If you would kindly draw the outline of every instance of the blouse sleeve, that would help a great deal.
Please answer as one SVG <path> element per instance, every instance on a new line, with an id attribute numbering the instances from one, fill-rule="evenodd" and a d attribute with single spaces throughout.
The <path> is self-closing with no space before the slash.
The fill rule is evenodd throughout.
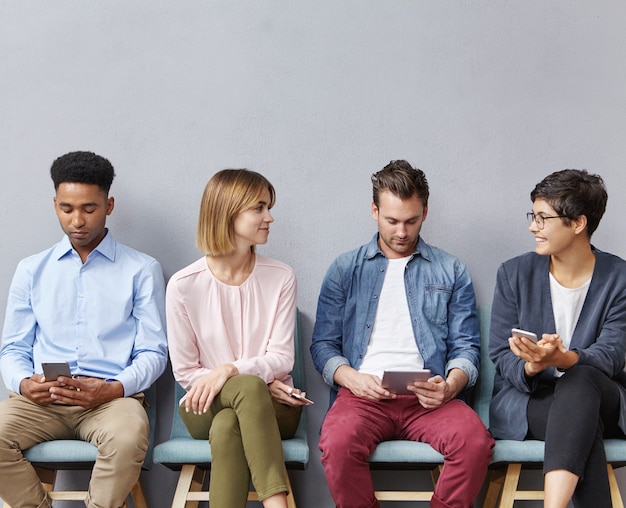
<path id="1" fill-rule="evenodd" d="M 168 344 L 173 373 L 176 380 L 188 391 L 196 380 L 209 372 L 213 369 L 203 367 L 200 362 L 200 354 L 196 334 L 193 329 L 177 280 L 172 278 L 167 285 L 166 298 L 166 312 Z"/>

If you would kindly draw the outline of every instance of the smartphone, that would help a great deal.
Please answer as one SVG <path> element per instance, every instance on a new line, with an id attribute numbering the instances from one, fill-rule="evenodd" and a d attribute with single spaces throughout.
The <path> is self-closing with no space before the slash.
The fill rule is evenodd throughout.
<path id="1" fill-rule="evenodd" d="M 44 374 L 46 381 L 52 381 L 57 380 L 58 376 L 72 377 L 70 369 L 68 362 L 42 362 L 42 366 Z"/>
<path id="2" fill-rule="evenodd" d="M 519 337 L 524 337 L 529 339 L 536 343 L 538 339 L 536 334 L 535 333 L 516 328 L 511 329 L 512 336 Z"/>
<path id="3" fill-rule="evenodd" d="M 308 404 L 309 405 L 315 404 L 313 403 L 315 402 L 295 392 L 290 394 L 291 396 Z"/>

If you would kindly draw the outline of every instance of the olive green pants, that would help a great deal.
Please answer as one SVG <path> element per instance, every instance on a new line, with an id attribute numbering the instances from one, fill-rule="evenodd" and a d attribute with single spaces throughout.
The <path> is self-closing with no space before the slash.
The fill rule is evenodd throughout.
<path id="1" fill-rule="evenodd" d="M 245 506 L 251 480 L 261 501 L 280 492 L 287 492 L 281 440 L 293 437 L 300 419 L 301 407 L 294 407 L 279 403 L 271 397 L 268 387 L 260 377 L 252 375 L 238 375 L 229 379 L 213 402 L 208 412 L 200 415 L 185 412 L 184 405 L 180 408 L 181 417 L 191 435 L 197 439 L 208 439 L 211 446 L 212 462 L 209 490 L 211 508 L 236 508 Z"/>

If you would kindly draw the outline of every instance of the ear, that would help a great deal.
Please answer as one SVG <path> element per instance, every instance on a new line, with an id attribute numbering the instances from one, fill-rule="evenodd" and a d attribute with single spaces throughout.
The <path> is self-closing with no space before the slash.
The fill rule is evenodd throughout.
<path id="1" fill-rule="evenodd" d="M 423 223 L 426 219 L 428 214 L 428 206 L 424 206 L 423 210 L 422 221 Z"/>
<path id="2" fill-rule="evenodd" d="M 107 200 L 107 207 L 106 214 L 107 216 L 111 214 L 114 208 L 114 197 L 109 197 Z"/>
<path id="3" fill-rule="evenodd" d="M 585 231 L 587 227 L 587 217 L 584 215 L 580 215 L 577 219 L 573 221 L 575 228 L 574 230 L 575 234 L 579 234 L 585 232 Z"/>
<path id="4" fill-rule="evenodd" d="M 377 206 L 374 202 L 372 202 L 371 209 L 372 217 L 374 221 L 378 221 L 379 214 L 379 210 Z"/>

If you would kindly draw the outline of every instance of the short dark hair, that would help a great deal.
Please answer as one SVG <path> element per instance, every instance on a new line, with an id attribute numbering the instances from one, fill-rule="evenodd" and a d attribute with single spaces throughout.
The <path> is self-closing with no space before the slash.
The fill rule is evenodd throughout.
<path id="1" fill-rule="evenodd" d="M 60 184 L 65 182 L 70 183 L 80 183 L 93 184 L 97 185 L 108 195 L 115 174 L 113 166 L 107 159 L 92 152 L 84 151 L 77 151 L 68 153 L 59 157 L 53 162 L 50 172 L 56 191 Z"/>
<path id="2" fill-rule="evenodd" d="M 589 238 L 595 232 L 605 211 L 608 197 L 605 185 L 600 176 L 589 174 L 586 170 L 566 169 L 550 174 L 538 183 L 530 194 L 531 200 L 542 199 L 549 203 L 558 215 L 565 216 L 561 219 L 567 226 L 583 214 L 587 217 L 587 230 Z"/>
<path id="3" fill-rule="evenodd" d="M 423 171 L 412 167 L 410 163 L 405 160 L 393 160 L 380 171 L 372 175 L 371 179 L 373 186 L 373 200 L 377 207 L 379 204 L 378 200 L 380 191 L 387 190 L 399 198 L 403 200 L 409 199 L 415 195 L 422 200 L 424 206 L 427 206 L 429 195 L 429 186 L 425 175 Z"/>

